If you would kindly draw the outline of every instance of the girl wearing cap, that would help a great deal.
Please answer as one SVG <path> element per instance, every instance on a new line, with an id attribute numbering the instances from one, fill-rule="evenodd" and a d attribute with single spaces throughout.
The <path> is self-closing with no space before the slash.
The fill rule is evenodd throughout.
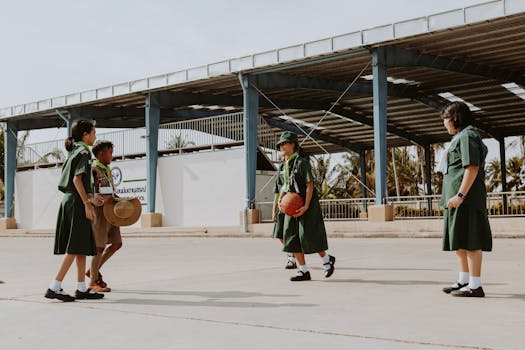
<path id="1" fill-rule="evenodd" d="M 117 251 L 122 247 L 122 239 L 119 227 L 111 224 L 104 216 L 103 207 L 95 207 L 95 217 L 92 223 L 93 234 L 95 238 L 97 253 L 92 259 L 91 268 L 86 272 L 86 276 L 91 277 L 90 289 L 96 292 L 110 292 L 111 290 L 103 280 L 100 271 L 101 266 Z M 115 189 L 113 180 L 109 166 L 113 158 L 113 144 L 109 141 L 97 140 L 93 148 L 93 153 L 96 159 L 93 163 L 92 171 L 94 182 L 94 191 L 106 199 L 114 194 Z"/>
<path id="2" fill-rule="evenodd" d="M 285 215 L 283 226 L 283 251 L 293 253 L 299 268 L 296 275 L 290 278 L 291 281 L 301 281 L 312 280 L 305 261 L 305 254 L 317 253 L 321 256 L 326 279 L 334 273 L 335 258 L 325 252 L 328 248 L 326 232 L 319 202 L 313 183 L 313 178 L 309 161 L 299 154 L 300 150 L 297 135 L 291 132 L 283 132 L 277 145 L 285 157 L 284 168 L 284 182 L 280 192 L 280 200 L 288 192 L 296 192 L 303 198 L 304 204 L 293 216 Z"/>
<path id="3" fill-rule="evenodd" d="M 99 206 L 103 204 L 102 198 L 93 196 L 91 170 L 91 152 L 89 148 L 94 143 L 96 136 L 94 123 L 87 120 L 78 120 L 73 123 L 71 130 L 72 137 L 65 139 L 65 147 L 69 152 L 69 156 L 63 166 L 58 188 L 64 195 L 60 206 L 57 220 L 54 249 L 54 254 L 59 255 L 65 254 L 64 258 L 57 274 L 51 283 L 44 297 L 51 299 L 56 299 L 66 302 L 74 301 L 76 299 L 102 299 L 103 294 L 93 293 L 86 287 L 85 278 L 86 255 L 92 256 L 96 254 L 95 243 L 90 220 L 94 219 L 94 210 L 93 205 Z M 76 261 L 77 269 L 77 289 L 73 298 L 62 289 L 61 284 L 73 261 Z"/>
<path id="4" fill-rule="evenodd" d="M 472 126 L 473 116 L 468 106 L 462 102 L 453 102 L 446 105 L 441 113 L 444 125 L 450 135 L 454 136 L 444 156 L 442 202 L 444 208 L 444 227 L 443 250 L 448 251 L 456 251 L 459 264 L 459 277 L 457 282 L 443 289 L 444 292 L 460 297 L 485 297 L 481 282 L 482 251 L 492 251 L 492 236 L 487 214 L 486 201 L 485 174 L 484 169 L 487 150 L 479 134 Z"/>

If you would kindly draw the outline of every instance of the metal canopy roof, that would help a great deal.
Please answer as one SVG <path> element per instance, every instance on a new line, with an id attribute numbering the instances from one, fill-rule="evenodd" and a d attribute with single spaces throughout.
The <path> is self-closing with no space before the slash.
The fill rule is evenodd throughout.
<path id="1" fill-rule="evenodd" d="M 389 85 L 388 92 L 388 145 L 393 146 L 446 142 L 450 139 L 441 122 L 438 111 L 448 100 L 461 99 L 471 104 L 478 117 L 478 126 L 486 137 L 498 138 L 525 134 L 525 16 L 525 2 L 518 0 L 501 0 L 312 42 L 172 73 L 22 105 L 0 110 L 0 121 L 16 122 L 20 130 L 62 126 L 63 122 L 56 111 L 95 119 L 100 127 L 135 127 L 144 125 L 145 93 L 160 91 L 161 122 L 201 117 L 242 110 L 242 91 L 237 73 L 247 74 L 264 95 L 260 96 L 260 113 L 276 131 L 296 128 L 288 119 L 282 118 L 283 112 L 307 131 L 317 126 L 314 134 L 323 148 L 330 151 L 373 149 L 371 59 L 371 49 L 382 47 L 387 53 Z M 364 71 L 349 91 L 323 120 L 316 125 L 333 103 L 366 66 Z M 310 152 L 321 152 L 320 147 L 308 139 L 303 146 Z"/>

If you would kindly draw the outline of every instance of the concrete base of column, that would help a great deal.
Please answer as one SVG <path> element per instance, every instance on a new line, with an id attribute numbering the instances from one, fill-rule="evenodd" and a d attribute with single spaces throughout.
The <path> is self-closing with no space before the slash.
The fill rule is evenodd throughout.
<path id="1" fill-rule="evenodd" d="M 160 213 L 146 213 L 141 215 L 141 227 L 143 228 L 158 227 L 162 227 L 162 214 Z"/>
<path id="2" fill-rule="evenodd" d="M 381 222 L 392 221 L 394 220 L 394 216 L 393 205 L 370 205 L 372 206 L 368 206 L 368 221 L 373 222 Z"/>
<path id="3" fill-rule="evenodd" d="M 17 225 L 15 218 L 11 218 L 7 217 L 9 218 L 1 218 L 0 221 L 0 230 L 5 231 L 5 230 L 16 229 L 18 228 Z"/>
<path id="4" fill-rule="evenodd" d="M 258 209 L 248 209 L 247 212 L 247 223 L 248 225 L 260 223 L 261 221 L 261 211 Z M 240 214 L 240 223 L 242 226 L 243 222 L 243 217 L 244 213 L 241 209 Z"/>

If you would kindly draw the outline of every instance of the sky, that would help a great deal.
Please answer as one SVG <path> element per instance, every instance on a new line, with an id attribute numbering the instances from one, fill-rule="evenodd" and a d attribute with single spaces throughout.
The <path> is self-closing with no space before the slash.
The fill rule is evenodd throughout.
<path id="1" fill-rule="evenodd" d="M 230 0 L 226 1 L 180 0 L 103 0 L 73 1 L 69 0 L 25 1 L 0 0 L 0 107 L 5 107 L 179 70 L 318 39 L 486 2 L 486 0 L 314 0 Z M 65 130 L 55 130 L 32 132 L 29 141 L 36 142 L 65 136 Z"/>

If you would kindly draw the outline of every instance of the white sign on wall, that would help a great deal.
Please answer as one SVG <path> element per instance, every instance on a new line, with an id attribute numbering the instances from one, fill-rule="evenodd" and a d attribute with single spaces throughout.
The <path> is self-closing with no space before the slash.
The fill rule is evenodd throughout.
<path id="1" fill-rule="evenodd" d="M 120 164 L 111 167 L 111 171 L 116 189 L 116 194 L 120 197 L 134 197 L 138 198 L 143 206 L 147 205 L 146 184 L 146 176 L 144 166 L 144 162 L 143 160 L 138 163 L 134 162 L 130 164 L 128 162 L 124 167 L 119 166 Z"/>

